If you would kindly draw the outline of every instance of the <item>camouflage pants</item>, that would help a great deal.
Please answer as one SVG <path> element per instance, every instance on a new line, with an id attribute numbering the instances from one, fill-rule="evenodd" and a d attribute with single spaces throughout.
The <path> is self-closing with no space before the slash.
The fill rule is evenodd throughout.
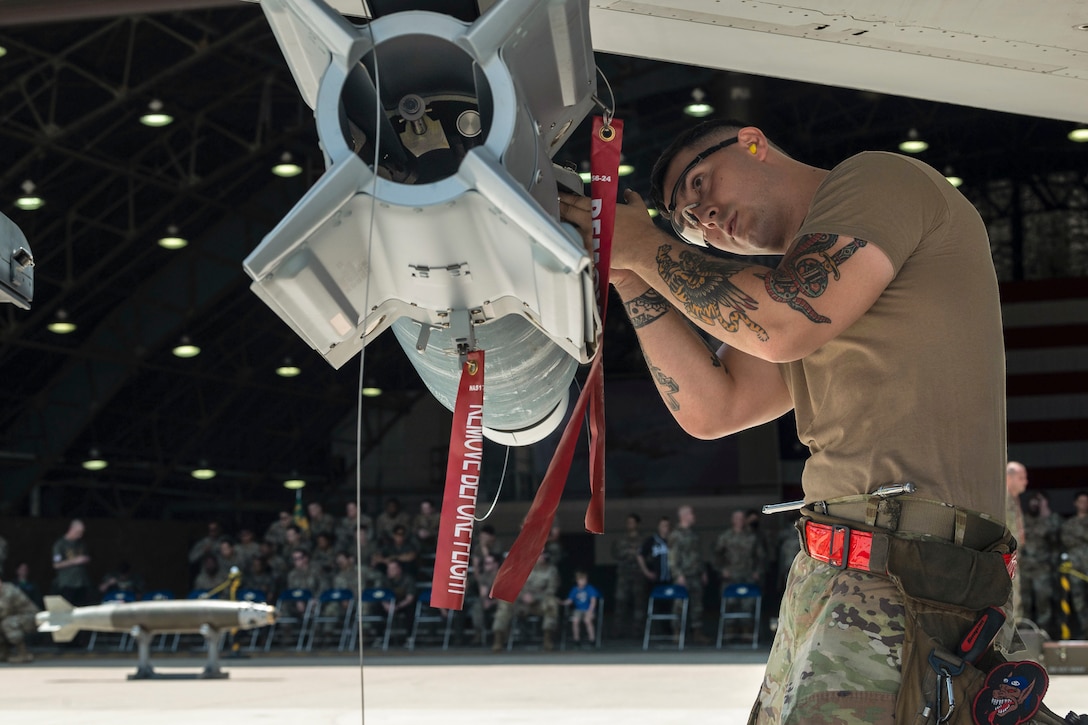
<path id="1" fill-rule="evenodd" d="M 851 725 L 893 723 L 901 675 L 901 661 L 907 615 L 901 594 L 891 580 L 856 571 L 842 571 L 812 559 L 802 552 L 797 556 L 790 571 L 776 635 L 768 661 L 765 677 L 750 723 L 757 724 Z"/>
<path id="2" fill-rule="evenodd" d="M 703 626 L 704 608 L 703 602 L 704 590 L 701 575 L 697 573 L 689 577 L 685 575 L 685 586 L 688 592 L 688 607 L 687 628 L 692 631 L 701 631 Z M 679 617 L 683 607 L 683 602 L 677 599 L 673 606 L 674 613 Z"/>
<path id="3" fill-rule="evenodd" d="M 1032 619 L 1041 629 L 1048 629 L 1053 621 L 1053 607 L 1052 600 L 1054 592 L 1053 581 L 1053 575 L 1047 570 L 1030 570 L 1022 568 L 1017 576 L 1023 600 L 1024 615 Z"/>
<path id="4" fill-rule="evenodd" d="M 35 618 L 33 614 L 22 614 L 4 617 L 0 622 L 0 646 L 6 644 L 14 646 L 23 642 L 26 634 L 35 631 Z"/>
<path id="5" fill-rule="evenodd" d="M 537 615 L 542 617 L 542 630 L 555 632 L 558 624 L 558 613 L 559 607 L 557 598 L 549 595 L 535 600 L 529 604 L 520 601 L 515 604 L 503 601 L 499 601 L 493 624 L 493 631 L 509 632 L 512 618 L 516 616 Z"/>
<path id="6" fill-rule="evenodd" d="M 617 576 L 613 599 L 615 628 L 618 633 L 629 620 L 634 629 L 641 631 L 646 615 L 647 582 L 641 572 L 628 573 L 620 571 Z"/>

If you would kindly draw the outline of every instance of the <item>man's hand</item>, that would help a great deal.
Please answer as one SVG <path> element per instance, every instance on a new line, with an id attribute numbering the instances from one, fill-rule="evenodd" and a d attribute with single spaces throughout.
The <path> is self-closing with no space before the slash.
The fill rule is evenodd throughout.
<path id="1" fill-rule="evenodd" d="M 630 262 L 624 260 L 626 255 L 639 240 L 648 239 L 659 233 L 638 194 L 630 190 L 624 190 L 625 204 L 616 204 L 611 260 L 610 282 L 618 288 L 625 285 L 639 288 L 636 293 L 645 289 L 645 285 L 630 268 Z M 559 197 L 561 219 L 573 225 L 580 231 L 587 251 L 593 256 L 593 232 L 591 202 L 590 198 L 561 191 Z"/>

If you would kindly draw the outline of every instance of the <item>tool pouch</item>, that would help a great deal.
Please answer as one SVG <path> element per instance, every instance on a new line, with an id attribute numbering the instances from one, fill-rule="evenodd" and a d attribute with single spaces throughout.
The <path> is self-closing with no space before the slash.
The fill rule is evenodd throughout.
<path id="1" fill-rule="evenodd" d="M 896 708 L 896 722 L 923 725 L 971 723 L 971 704 L 986 677 L 984 671 L 952 654 L 946 643 L 955 643 L 972 625 L 978 613 L 956 607 L 941 607 L 906 596 L 906 628 L 902 653 L 901 683 Z"/>
<path id="2" fill-rule="evenodd" d="M 1003 607 L 1008 600 L 1012 584 L 1003 555 L 1009 551 L 1009 545 L 1003 541 L 988 551 L 978 551 L 944 542 L 890 536 L 887 565 L 888 574 L 908 598 L 943 607 L 970 610 L 969 617 L 989 606 Z"/>

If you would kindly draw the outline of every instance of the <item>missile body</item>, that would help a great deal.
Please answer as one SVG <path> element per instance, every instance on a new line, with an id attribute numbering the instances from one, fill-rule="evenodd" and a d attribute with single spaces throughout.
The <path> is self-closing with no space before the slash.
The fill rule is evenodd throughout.
<path id="1" fill-rule="evenodd" d="M 57 643 L 71 641 L 79 631 L 126 632 L 141 630 L 145 632 L 196 633 L 234 629 L 246 630 L 271 624 L 274 620 L 274 607 L 262 603 L 210 600 L 178 600 L 110 603 L 76 608 L 61 596 L 45 596 L 46 611 L 35 615 L 38 632 L 50 632 Z"/>

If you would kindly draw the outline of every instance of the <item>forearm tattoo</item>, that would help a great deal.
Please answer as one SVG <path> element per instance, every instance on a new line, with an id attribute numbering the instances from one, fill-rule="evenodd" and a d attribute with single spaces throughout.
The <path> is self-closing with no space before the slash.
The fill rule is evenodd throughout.
<path id="1" fill-rule="evenodd" d="M 750 317 L 749 312 L 757 310 L 759 302 L 730 281 L 730 277 L 751 266 L 727 260 L 708 257 L 689 251 L 680 251 L 678 262 L 671 257 L 671 244 L 660 245 L 656 258 L 659 275 L 682 305 L 691 319 L 712 326 L 716 323 L 728 332 L 737 332 L 742 324 L 755 334 L 760 341 L 768 340 L 768 332 Z"/>
<path id="2" fill-rule="evenodd" d="M 674 412 L 680 411 L 680 404 L 674 395 L 679 392 L 679 386 L 675 379 L 667 375 L 659 368 L 654 365 L 647 356 L 646 361 L 652 376 L 659 389 L 662 396 L 669 408 Z"/>
<path id="3" fill-rule="evenodd" d="M 857 250 L 867 245 L 867 241 L 855 239 L 830 255 L 826 252 L 838 242 L 839 236 L 832 234 L 809 234 L 782 261 L 777 269 L 770 273 L 756 275 L 763 279 L 766 291 L 772 300 L 788 304 L 791 308 L 800 312 L 814 323 L 830 323 L 831 319 L 817 312 L 805 298 L 816 299 L 826 292 L 831 281 L 840 279 L 839 267 L 855 254 Z"/>
<path id="4" fill-rule="evenodd" d="M 650 289 L 642 295 L 624 303 L 625 308 L 635 329 L 642 328 L 663 316 L 672 308 L 669 303 L 657 290 Z"/>

